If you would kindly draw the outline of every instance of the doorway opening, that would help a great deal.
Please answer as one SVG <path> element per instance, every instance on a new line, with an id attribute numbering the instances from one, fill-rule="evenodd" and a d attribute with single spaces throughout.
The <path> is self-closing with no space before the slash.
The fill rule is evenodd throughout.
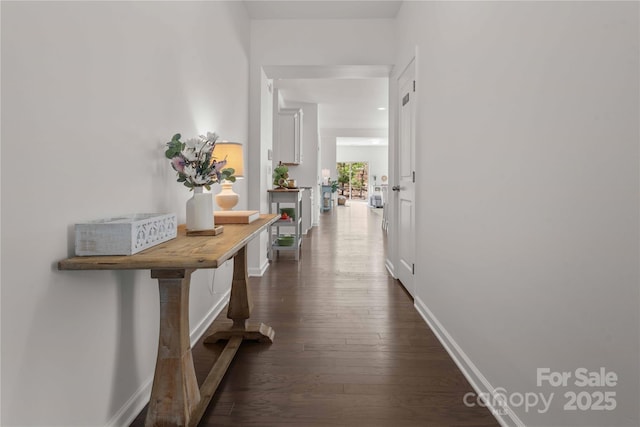
<path id="1" fill-rule="evenodd" d="M 368 162 L 353 162 L 337 162 L 338 186 L 338 190 L 341 196 L 343 196 L 350 200 L 357 200 L 364 201 L 368 200 L 369 188 L 369 166 Z"/>
<path id="2" fill-rule="evenodd" d="M 368 204 L 371 194 L 381 188 L 382 178 L 390 175 L 388 138 L 389 118 L 389 87 L 391 67 L 387 65 L 373 66 L 299 66 L 263 66 L 263 98 L 261 102 L 273 112 L 265 121 L 263 131 L 272 133 L 272 144 L 266 158 L 272 162 L 270 172 L 286 154 L 286 147 L 282 146 L 273 117 L 283 108 L 302 108 L 304 112 L 300 143 L 301 160 L 289 168 L 289 174 L 295 178 L 298 186 L 312 188 L 311 208 L 307 210 L 312 216 L 312 226 L 320 225 L 320 214 L 332 212 L 331 205 L 336 207 L 347 200 Z M 329 183 L 338 181 L 337 162 L 366 163 L 366 169 L 359 165 L 351 165 L 351 173 L 347 179 L 342 177 L 343 184 L 330 197 L 332 201 L 325 206 L 323 186 Z"/>

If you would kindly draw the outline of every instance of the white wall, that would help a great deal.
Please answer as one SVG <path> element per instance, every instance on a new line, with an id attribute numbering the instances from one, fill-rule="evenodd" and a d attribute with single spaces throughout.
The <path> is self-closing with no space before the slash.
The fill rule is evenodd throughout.
<path id="1" fill-rule="evenodd" d="M 330 180 L 336 180 L 338 176 L 337 171 L 336 163 L 337 153 L 336 155 L 337 148 L 336 144 L 337 140 L 337 136 L 325 136 L 321 135 L 320 139 L 321 143 L 321 149 L 320 153 L 321 161 L 320 170 L 324 169 L 328 169 L 330 172 Z"/>
<path id="2" fill-rule="evenodd" d="M 251 20 L 251 40 L 252 66 L 267 65 L 303 66 L 346 65 L 371 65 L 392 64 L 394 60 L 394 19 L 357 20 L 340 19 L 336 20 Z"/>
<path id="3" fill-rule="evenodd" d="M 242 4 L 219 2 L 2 2 L 2 234 L 2 414 L 1 425 L 57 425 L 72 426 L 125 425 L 147 400 L 156 355 L 159 313 L 157 284 L 146 271 L 108 272 L 57 272 L 57 261 L 73 254 L 73 223 L 134 212 L 176 212 L 184 222 L 184 207 L 190 193 L 176 181 L 162 148 L 176 131 L 188 137 L 207 130 L 216 131 L 225 139 L 248 142 L 248 65 L 249 22 Z M 212 307 L 220 309 L 230 285 L 231 268 L 220 268 L 211 293 L 212 271 L 194 272 L 191 289 L 191 327 L 197 335 L 201 321 L 210 319 Z M 233 185 L 241 197 L 247 194 L 246 181 Z"/>
<path id="4" fill-rule="evenodd" d="M 267 200 L 261 196 L 272 187 L 272 162 L 269 158 L 269 153 L 273 148 L 273 113 L 274 93 L 273 81 L 267 77 L 263 70 L 260 70 L 261 77 L 260 82 L 251 82 L 250 93 L 256 93 L 260 100 L 259 104 L 250 106 L 252 112 L 256 112 L 260 123 L 259 129 L 251 129 L 254 131 L 259 130 L 259 138 L 252 134 L 250 138 L 253 149 L 249 159 L 249 171 L 257 171 L 249 176 L 251 184 L 248 189 L 249 208 L 264 213 L 269 213 L 269 208 Z M 269 242 L 268 232 L 266 230 L 248 244 L 248 273 L 252 276 L 262 276 L 268 265 L 267 255 Z"/>
<path id="5" fill-rule="evenodd" d="M 544 414 L 511 405 L 517 415 L 527 426 L 640 426 L 638 414 L 639 258 L 639 129 L 639 70 L 638 3 L 587 2 L 404 2 L 398 18 L 398 66 L 406 63 L 418 45 L 417 194 L 416 306 L 438 329 L 470 375 L 482 387 L 504 388 L 509 392 L 556 392 L 550 411 Z M 614 371 L 620 377 L 617 387 L 582 389 L 572 384 L 554 389 L 536 386 L 536 369 L 545 367 L 555 371 L 572 371 L 581 367 Z M 617 408 L 612 411 L 564 411 L 565 391 L 616 391 Z"/>

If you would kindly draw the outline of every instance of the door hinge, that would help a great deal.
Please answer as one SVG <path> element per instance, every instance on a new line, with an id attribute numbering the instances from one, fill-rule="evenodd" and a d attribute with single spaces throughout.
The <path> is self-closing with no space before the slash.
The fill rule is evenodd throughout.
<path id="1" fill-rule="evenodd" d="M 417 91 L 416 90 L 416 82 L 417 81 L 413 80 L 413 92 Z"/>
<path id="2" fill-rule="evenodd" d="M 413 171 L 412 174 L 412 182 L 415 183 L 415 171 Z"/>
<path id="3" fill-rule="evenodd" d="M 415 264 L 412 264 L 412 273 L 414 276 L 415 272 Z"/>

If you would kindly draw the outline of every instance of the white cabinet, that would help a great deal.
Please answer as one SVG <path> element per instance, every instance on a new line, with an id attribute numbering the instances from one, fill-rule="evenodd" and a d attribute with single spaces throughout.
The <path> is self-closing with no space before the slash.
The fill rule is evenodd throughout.
<path id="1" fill-rule="evenodd" d="M 286 165 L 297 165 L 302 163 L 302 122 L 303 113 L 302 109 L 285 108 L 278 111 L 278 127 L 277 142 L 278 150 L 276 159 Z"/>

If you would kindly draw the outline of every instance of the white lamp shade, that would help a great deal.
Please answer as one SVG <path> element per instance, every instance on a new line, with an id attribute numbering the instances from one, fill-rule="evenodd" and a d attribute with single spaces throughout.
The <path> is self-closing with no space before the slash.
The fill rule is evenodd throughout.
<path id="1" fill-rule="evenodd" d="M 237 178 L 242 178 L 244 174 L 243 161 L 243 148 L 241 144 L 236 142 L 217 142 L 213 152 L 214 160 L 219 161 L 227 160 L 227 164 L 223 168 L 230 168 L 234 169 L 234 176 Z M 239 196 L 233 190 L 232 183 L 225 180 L 221 184 L 222 189 L 215 197 L 217 205 L 223 210 L 232 210 L 239 200 Z"/>
<path id="2" fill-rule="evenodd" d="M 330 174 L 330 170 L 328 169 L 322 169 L 322 173 L 323 183 L 324 185 L 328 185 L 329 183 Z"/>
<path id="3" fill-rule="evenodd" d="M 218 162 L 226 159 L 227 161 L 225 168 L 231 168 L 235 170 L 234 175 L 236 177 L 244 177 L 243 158 L 243 148 L 241 144 L 236 142 L 216 142 L 215 147 L 213 152 L 214 160 Z"/>

